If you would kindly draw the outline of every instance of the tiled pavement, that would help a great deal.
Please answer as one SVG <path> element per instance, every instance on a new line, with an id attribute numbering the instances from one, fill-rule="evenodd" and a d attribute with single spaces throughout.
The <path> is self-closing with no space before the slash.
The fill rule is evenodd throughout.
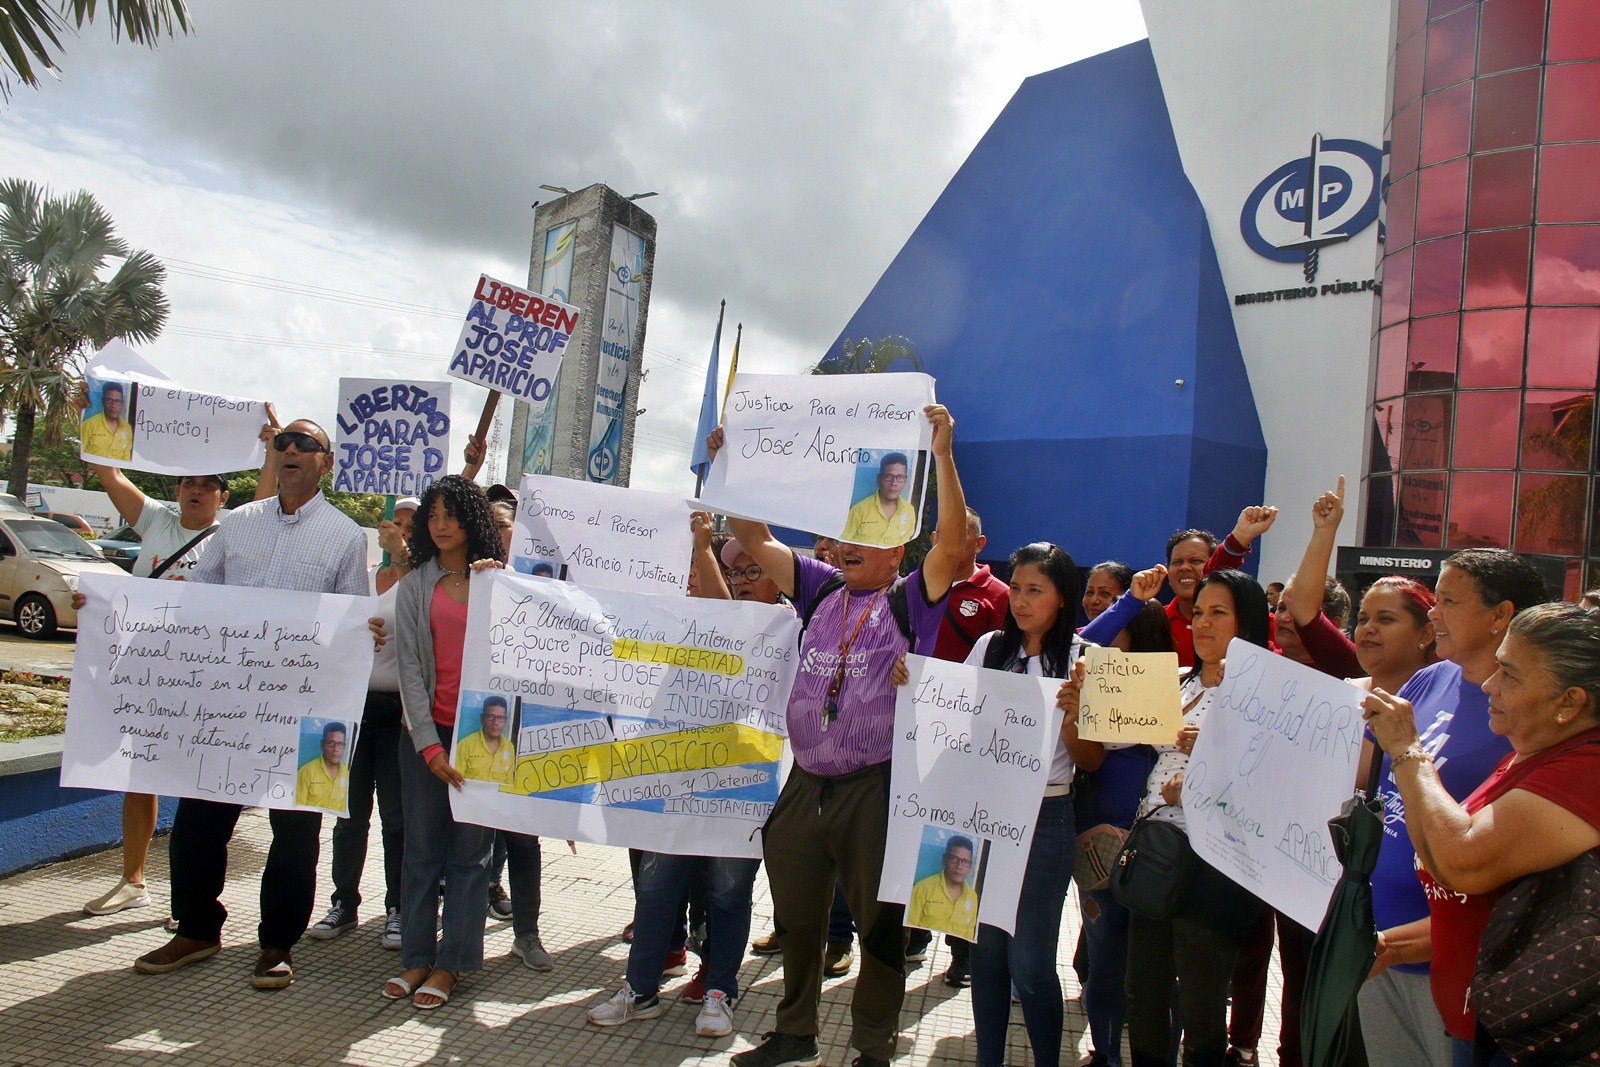
<path id="1" fill-rule="evenodd" d="M 768 1029 L 782 988 L 781 961 L 747 956 L 740 979 L 746 990 L 735 1016 L 736 1035 L 713 1041 L 693 1034 L 694 1007 L 675 1000 L 680 978 L 664 987 L 671 1007 L 658 1019 L 601 1030 L 587 1024 L 584 1011 L 616 988 L 625 967 L 626 945 L 617 937 L 633 910 L 624 851 L 582 844 L 576 857 L 555 841 L 545 851 L 543 939 L 558 964 L 553 973 L 536 974 L 511 955 L 511 923 L 492 923 L 486 937 L 486 969 L 467 979 L 447 1006 L 427 1014 L 378 996 L 382 983 L 399 969 L 398 953 L 380 949 L 381 915 L 368 906 L 360 929 L 332 942 L 302 941 L 295 951 L 296 982 L 284 992 L 256 992 L 246 982 L 256 954 L 257 881 L 269 836 L 265 812 L 251 811 L 238 823 L 225 902 L 232 911 L 221 955 L 168 976 L 145 976 L 131 970 L 132 959 L 164 942 L 165 839 L 151 850 L 155 906 L 105 917 L 82 917 L 81 903 L 116 884 L 121 856 L 114 850 L 0 879 L 0 1065 L 164 1065 L 353 1064 L 389 1067 L 448 1064 L 721 1064 Z M 936 939 L 931 957 L 909 976 L 898 1067 L 976 1062 L 968 994 L 942 984 L 948 950 Z M 823 1001 L 823 1063 L 840 1067 L 856 1055 L 846 1044 L 853 975 L 827 984 Z M 1075 1064 L 1088 1050 L 1070 959 L 1079 923 L 1075 903 L 1064 921 L 1059 964 L 1068 998 L 1065 1064 Z M 1013 1010 L 1009 1055 L 1012 1064 L 1032 1063 L 1019 1010 Z M 764 877 L 758 875 L 753 937 L 770 928 L 771 911 Z M 369 900 L 382 900 L 382 876 L 375 839 L 362 889 Z M 1276 1033 L 1277 972 L 1273 973 L 1267 1033 Z M 322 893 L 326 892 L 329 819 L 324 826 Z"/>

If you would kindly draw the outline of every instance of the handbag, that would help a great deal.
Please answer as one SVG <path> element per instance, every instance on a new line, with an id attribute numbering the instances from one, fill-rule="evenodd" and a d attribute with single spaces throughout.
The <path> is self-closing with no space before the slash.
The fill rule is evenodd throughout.
<path id="1" fill-rule="evenodd" d="M 1150 817 L 1167 805 L 1160 805 L 1135 821 L 1128 834 L 1110 877 L 1110 889 L 1117 902 L 1135 913 L 1152 920 L 1165 921 L 1172 918 L 1184 900 L 1196 859 L 1185 831 L 1175 823 L 1154 820 Z"/>
<path id="2" fill-rule="evenodd" d="M 1104 823 L 1092 827 L 1077 835 L 1073 878 L 1081 890 L 1090 891 L 1105 890 L 1109 884 L 1110 877 L 1130 831 L 1112 824 Z"/>
<path id="3" fill-rule="evenodd" d="M 1475 973 L 1468 989 L 1480 1029 L 1505 1050 L 1515 1063 L 1579 1063 L 1600 1058 L 1600 856 L 1590 851 L 1559 867 L 1523 877 L 1513 883 L 1495 904 L 1480 944 Z"/>

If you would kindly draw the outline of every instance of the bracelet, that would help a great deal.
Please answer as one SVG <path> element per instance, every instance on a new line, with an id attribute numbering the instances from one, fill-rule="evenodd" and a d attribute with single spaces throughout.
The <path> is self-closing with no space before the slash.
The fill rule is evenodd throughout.
<path id="1" fill-rule="evenodd" d="M 1434 757 L 1419 743 L 1413 743 L 1405 752 L 1391 759 L 1391 768 L 1398 768 L 1402 763 L 1413 760 L 1432 764 Z"/>

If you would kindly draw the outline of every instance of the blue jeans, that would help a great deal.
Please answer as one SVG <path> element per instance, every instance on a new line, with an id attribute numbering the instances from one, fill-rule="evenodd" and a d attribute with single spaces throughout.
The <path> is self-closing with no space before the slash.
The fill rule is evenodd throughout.
<path id="1" fill-rule="evenodd" d="M 1043 798 L 1020 891 L 1014 934 L 980 923 L 977 942 L 971 953 L 972 1003 L 980 1067 L 1003 1065 L 1013 986 L 1021 1002 L 1036 1067 L 1058 1067 L 1063 1033 L 1064 1001 L 1055 962 L 1062 915 L 1073 872 L 1075 837 L 1071 796 Z"/>
<path id="2" fill-rule="evenodd" d="M 707 938 L 703 958 L 707 969 L 706 988 L 720 990 L 732 1000 L 739 996 L 738 973 L 750 927 L 753 884 L 760 860 L 715 857 L 683 856 L 643 851 L 637 879 L 633 937 L 627 972 L 628 984 L 640 998 L 657 994 L 665 960 L 679 932 L 679 910 L 698 870 L 704 865 L 706 877 Z"/>
<path id="3" fill-rule="evenodd" d="M 492 829 L 453 821 L 448 792 L 450 787 L 432 773 L 407 738 L 399 747 L 405 826 L 404 880 L 402 898 L 402 963 L 404 968 L 436 967 L 458 975 L 481 970 Z M 437 935 L 441 877 L 445 878 L 442 933 Z M 447 732 L 441 740 L 448 751 L 450 739 Z"/>
<path id="4" fill-rule="evenodd" d="M 1130 912 L 1116 901 L 1109 889 L 1080 892 L 1088 964 L 1082 999 L 1091 1034 L 1091 1055 L 1096 1062 L 1120 1067 L 1122 1041 L 1127 1011 L 1125 986 L 1127 973 Z"/>

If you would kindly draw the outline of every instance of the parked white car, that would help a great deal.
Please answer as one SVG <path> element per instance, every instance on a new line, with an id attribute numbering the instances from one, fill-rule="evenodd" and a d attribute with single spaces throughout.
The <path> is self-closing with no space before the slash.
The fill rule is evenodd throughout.
<path id="1" fill-rule="evenodd" d="M 54 636 L 59 627 L 76 628 L 77 616 L 71 602 L 82 572 L 124 574 L 120 568 L 104 559 L 98 549 L 65 527 L 50 520 L 0 511 L 0 611 L 13 620 L 23 635 L 40 640 Z"/>

